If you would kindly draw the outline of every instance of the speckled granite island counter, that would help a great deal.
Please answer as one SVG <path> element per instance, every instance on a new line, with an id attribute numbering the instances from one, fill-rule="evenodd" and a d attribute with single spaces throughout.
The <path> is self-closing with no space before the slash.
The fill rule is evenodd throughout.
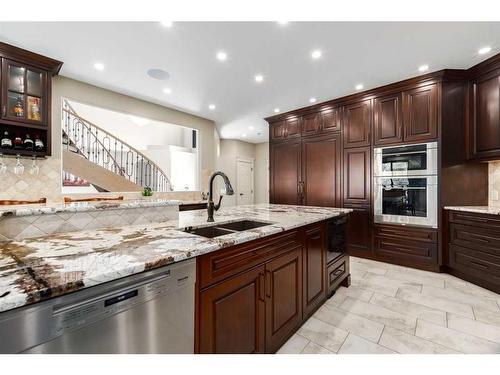
<path id="1" fill-rule="evenodd" d="M 500 207 L 490 206 L 447 206 L 443 209 L 449 210 L 467 212 L 482 214 L 496 215 L 500 215 Z"/>
<path id="2" fill-rule="evenodd" d="M 4 311 L 103 283 L 231 246 L 349 213 L 349 209 L 326 208 L 261 204 L 257 205 L 232 207 L 221 209 L 215 216 L 216 222 L 227 223 L 243 219 L 261 220 L 272 224 L 241 232 L 229 234 L 211 239 L 184 232 L 182 228 L 206 226 L 206 212 L 202 210 L 197 211 L 181 212 L 178 220 L 168 220 L 157 223 L 111 226 L 101 229 L 82 230 L 20 240 L 0 242 L 0 311 Z"/>

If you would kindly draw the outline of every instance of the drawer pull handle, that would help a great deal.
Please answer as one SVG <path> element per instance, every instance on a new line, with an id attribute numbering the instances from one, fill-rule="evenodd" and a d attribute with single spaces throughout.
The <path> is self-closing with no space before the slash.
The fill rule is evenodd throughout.
<path id="1" fill-rule="evenodd" d="M 260 273 L 259 276 L 259 299 L 264 302 L 265 300 L 265 275 L 262 273 Z"/>
<path id="2" fill-rule="evenodd" d="M 460 218 L 471 221 L 479 222 L 483 223 L 487 223 L 489 221 L 486 219 L 479 218 L 468 216 L 458 215 L 458 218 Z"/>
<path id="3" fill-rule="evenodd" d="M 482 236 L 471 233 L 470 232 L 470 237 L 475 240 L 479 242 L 486 243 L 490 243 L 490 241 L 486 239 L 482 238 Z"/>
<path id="4" fill-rule="evenodd" d="M 344 270 L 342 269 L 339 269 L 335 270 L 333 274 L 335 277 L 338 276 L 344 272 Z"/>
<path id="5" fill-rule="evenodd" d="M 475 261 L 471 261 L 469 262 L 483 269 L 489 269 L 489 267 L 481 263 Z"/>

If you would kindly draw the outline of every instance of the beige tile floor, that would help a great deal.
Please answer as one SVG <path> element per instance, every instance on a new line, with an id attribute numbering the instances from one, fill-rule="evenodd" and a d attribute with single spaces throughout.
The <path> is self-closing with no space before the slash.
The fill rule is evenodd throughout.
<path id="1" fill-rule="evenodd" d="M 352 283 L 349 288 L 341 287 L 334 296 L 321 307 L 278 352 L 278 354 L 367 354 L 402 353 L 406 354 L 489 353 L 500 353 L 500 295 L 487 290 L 447 274 L 439 274 L 358 258 L 351 257 L 351 273 Z"/>

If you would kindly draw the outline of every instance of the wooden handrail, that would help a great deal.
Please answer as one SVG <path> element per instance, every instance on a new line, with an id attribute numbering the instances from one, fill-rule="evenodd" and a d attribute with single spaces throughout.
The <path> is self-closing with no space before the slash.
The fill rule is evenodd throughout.
<path id="1" fill-rule="evenodd" d="M 105 201 L 114 201 L 118 200 L 122 201 L 124 198 L 123 196 L 120 196 L 116 197 L 96 197 L 82 198 L 78 198 L 64 197 L 64 203 L 80 202 L 84 202 Z"/>
<path id="2" fill-rule="evenodd" d="M 39 204 L 46 203 L 46 198 L 41 198 L 37 200 L 0 200 L 0 206 L 7 205 L 15 205 L 34 204 Z"/>

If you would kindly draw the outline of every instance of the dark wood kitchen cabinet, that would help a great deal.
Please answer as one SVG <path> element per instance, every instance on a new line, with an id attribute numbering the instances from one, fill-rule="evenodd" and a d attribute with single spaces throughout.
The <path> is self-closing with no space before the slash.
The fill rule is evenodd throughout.
<path id="1" fill-rule="evenodd" d="M 450 210 L 447 215 L 448 219 L 448 223 L 447 266 L 450 273 L 500 294 L 500 216 L 468 212 L 456 211 Z"/>
<path id="2" fill-rule="evenodd" d="M 289 338 L 326 299 L 327 284 L 331 293 L 340 285 L 347 286 L 349 275 L 349 257 L 345 255 L 338 257 L 327 268 L 326 258 L 327 220 L 295 229 L 202 255 L 197 258 L 195 349 L 196 353 L 275 353 Z M 339 230 L 345 230 L 342 226 L 334 226 Z"/>
<path id="3" fill-rule="evenodd" d="M 344 174 L 344 204 L 364 204 L 369 205 L 371 201 L 371 151 L 370 147 L 362 147 L 360 148 L 352 148 L 344 150 L 344 166 L 343 170 Z"/>
<path id="4" fill-rule="evenodd" d="M 402 97 L 403 108 L 404 142 L 416 142 L 437 140 L 438 130 L 438 83 L 432 84 L 404 91 L 403 90 Z"/>
<path id="5" fill-rule="evenodd" d="M 374 98 L 374 144 L 378 146 L 390 144 L 398 143 L 403 141 L 402 102 L 402 94 L 400 93 Z"/>
<path id="6" fill-rule="evenodd" d="M 410 227 L 388 224 L 378 224 L 374 226 L 374 254 L 382 261 L 386 260 L 403 265 L 433 271 L 438 271 L 437 264 L 437 250 L 438 232 L 434 229 Z"/>
<path id="7" fill-rule="evenodd" d="M 290 336 L 302 323 L 302 246 L 297 246 L 296 248 L 266 263 L 265 268 L 265 295 L 266 303 L 265 307 L 266 351 L 273 353 L 277 351 Z"/>
<path id="8" fill-rule="evenodd" d="M 212 287 L 205 290 L 199 294 L 199 303 L 200 307 L 199 338 L 200 353 L 265 353 L 265 309 L 264 280 L 265 266 L 260 266 L 232 277 Z"/>
<path id="9" fill-rule="evenodd" d="M 469 101 L 468 105 L 469 111 L 468 125 L 469 129 L 468 133 L 469 139 L 469 153 L 471 158 L 476 159 L 498 159 L 500 156 L 500 66 L 499 68 L 473 79 L 469 84 Z"/>
<path id="10" fill-rule="evenodd" d="M 271 160 L 270 161 L 271 166 L 270 171 L 270 187 L 271 195 L 270 199 L 271 203 L 282 204 L 289 204 L 296 205 L 301 203 L 301 197 L 299 189 L 299 183 L 301 180 L 301 145 L 300 141 L 295 141 L 291 142 L 287 142 L 271 144 L 270 149 Z"/>
<path id="11" fill-rule="evenodd" d="M 341 146 L 342 139 L 339 133 L 333 135 L 302 139 L 302 154 L 301 158 L 302 164 L 302 178 L 299 184 L 299 195 L 303 204 L 313 206 L 318 206 L 335 207 L 341 204 Z"/>
<path id="12" fill-rule="evenodd" d="M 346 245 L 348 254 L 353 256 L 368 257 L 368 258 L 372 257 L 372 215 L 370 206 L 345 204 L 344 207 L 354 210 L 349 215 L 346 231 Z"/>
<path id="13" fill-rule="evenodd" d="M 340 131 L 341 129 L 341 107 L 331 108 L 323 109 L 317 112 L 311 113 L 303 116 L 302 121 L 302 136 L 308 136 L 326 134 L 326 133 Z"/>
<path id="14" fill-rule="evenodd" d="M 343 122 L 344 144 L 344 148 L 370 146 L 371 142 L 371 121 L 372 115 L 371 100 L 368 99 L 344 106 L 343 111 Z"/>
<path id="15" fill-rule="evenodd" d="M 33 141 L 37 137 L 44 143 L 43 150 L 9 149 L 2 149 L 3 154 L 19 154 L 25 156 L 47 156 L 51 154 L 51 138 L 50 134 L 51 128 L 51 81 L 53 76 L 57 75 L 62 65 L 62 62 L 43 56 L 0 42 L 1 77 L 0 82 L 0 128 L 2 137 L 5 131 L 9 134 L 9 138 L 19 137 L 23 140 L 30 136 Z"/>
<path id="16" fill-rule="evenodd" d="M 305 235 L 305 242 L 303 260 L 303 309 L 304 319 L 307 319 L 325 299 L 326 287 L 326 280 L 325 276 L 326 268 L 326 251 L 325 246 L 326 242 L 324 226 L 320 224 L 315 224 L 306 228 Z"/>
<path id="17" fill-rule="evenodd" d="M 301 133 L 301 117 L 292 117 L 272 124 L 271 129 L 271 139 L 276 140 L 280 140 L 299 137 Z"/>

